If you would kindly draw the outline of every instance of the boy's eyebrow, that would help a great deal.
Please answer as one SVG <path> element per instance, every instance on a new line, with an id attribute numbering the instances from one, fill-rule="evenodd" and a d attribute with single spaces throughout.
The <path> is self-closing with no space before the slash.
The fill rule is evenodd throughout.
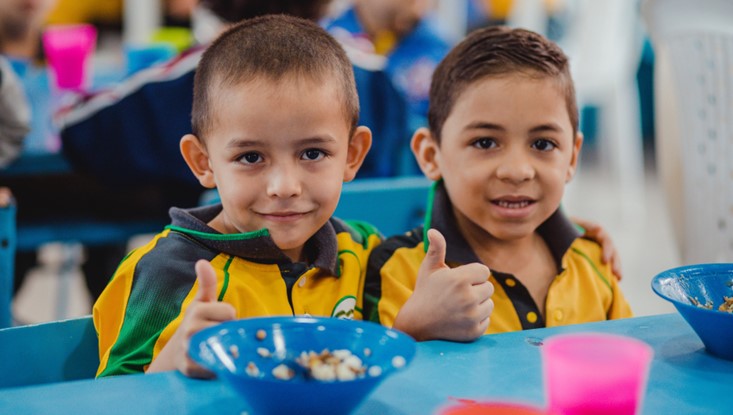
<path id="1" fill-rule="evenodd" d="M 304 145 L 321 144 L 338 141 L 336 139 L 336 138 L 329 135 L 326 135 L 322 136 L 317 136 L 305 138 L 301 140 L 299 140 L 299 143 Z"/>
<path id="2" fill-rule="evenodd" d="M 533 127 L 530 131 L 531 133 L 540 132 L 550 131 L 551 132 L 562 132 L 563 128 L 559 125 L 555 123 L 545 123 L 547 124 L 543 124 Z"/>
<path id="3" fill-rule="evenodd" d="M 475 129 L 483 129 L 504 131 L 506 129 L 500 125 L 486 122 L 477 121 L 469 124 L 465 128 L 466 130 Z M 543 132 L 549 131 L 552 132 L 562 132 L 563 128 L 559 125 L 555 123 L 547 123 L 538 125 L 530 129 L 530 133 Z"/>
<path id="4" fill-rule="evenodd" d="M 478 121 L 469 124 L 464 128 L 465 130 L 478 129 L 498 130 L 503 131 L 506 129 L 500 125 L 486 122 Z"/>
<path id="5" fill-rule="evenodd" d="M 252 147 L 263 144 L 261 140 L 250 140 L 246 139 L 234 138 L 227 143 L 226 148 L 239 148 Z"/>
<path id="6" fill-rule="evenodd" d="M 259 146 L 263 145 L 267 140 L 246 139 L 238 138 L 234 138 L 227 143 L 226 148 L 243 148 Z M 303 145 L 311 145 L 322 144 L 336 141 L 335 137 L 328 135 L 320 136 L 309 137 L 298 140 L 298 144 Z"/>

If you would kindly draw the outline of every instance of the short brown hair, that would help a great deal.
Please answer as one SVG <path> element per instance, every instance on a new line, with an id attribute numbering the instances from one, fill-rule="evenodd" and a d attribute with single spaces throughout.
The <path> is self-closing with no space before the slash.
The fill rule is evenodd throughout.
<path id="1" fill-rule="evenodd" d="M 568 58 L 557 45 L 539 34 L 523 29 L 516 29 L 500 26 L 493 26 L 474 31 L 450 51 L 437 67 L 433 75 L 430 92 L 430 103 L 428 116 L 429 126 L 432 134 L 439 144 L 443 125 L 451 112 L 459 95 L 471 84 L 489 76 L 501 76 L 511 74 L 521 74 L 535 78 L 549 77 L 555 79 L 563 90 L 574 136 L 578 130 L 578 111 L 574 85 L 570 72 Z"/>
<path id="2" fill-rule="evenodd" d="M 210 45 L 203 55 L 195 74 L 192 114 L 192 132 L 202 140 L 211 129 L 215 122 L 213 101 L 220 90 L 260 78 L 278 81 L 289 75 L 303 76 L 322 82 L 339 82 L 341 101 L 346 119 L 352 132 L 358 123 L 359 105 L 352 66 L 342 46 L 320 26 L 311 21 L 287 15 L 268 15 L 242 21 L 226 31 Z"/>

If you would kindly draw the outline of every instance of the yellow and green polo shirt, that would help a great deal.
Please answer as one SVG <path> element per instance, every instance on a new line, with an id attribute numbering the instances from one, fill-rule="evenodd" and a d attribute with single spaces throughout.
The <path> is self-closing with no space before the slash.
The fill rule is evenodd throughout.
<path id="1" fill-rule="evenodd" d="M 549 248 L 557 266 L 557 275 L 551 284 L 545 300 L 544 316 L 526 288 L 515 276 L 491 268 L 490 280 L 496 289 L 493 298 L 495 307 L 491 316 L 487 334 L 631 317 L 632 312 L 620 289 L 609 264 L 603 264 L 601 260 L 601 247 L 595 242 L 582 238 L 574 226 L 559 209 L 537 229 Z M 389 238 L 374 250 L 370 258 L 365 286 L 364 317 L 391 327 L 399 310 L 413 292 L 419 268 L 427 250 L 425 230 L 434 227 L 444 235 L 447 243 L 446 262 L 448 266 L 453 267 L 480 261 L 458 229 L 451 204 L 442 182 L 437 182 L 431 191 L 425 224 L 403 235 Z"/>
<path id="2" fill-rule="evenodd" d="M 222 210 L 221 204 L 186 210 L 171 208 L 172 223 L 145 245 L 131 252 L 121 263 L 111 281 L 94 306 L 93 318 L 99 341 L 100 365 L 96 376 L 103 376 L 144 372 L 179 326 L 186 308 L 194 298 L 197 288 L 194 263 L 201 258 L 211 262 L 218 275 L 218 300 L 233 304 L 239 318 L 281 315 L 305 315 L 361 319 L 364 281 L 369 254 L 382 238 L 375 228 L 362 222 L 345 222 L 332 217 L 306 244 L 304 252 L 309 262 L 292 262 L 275 244 L 266 230 L 240 234 L 220 234 L 206 224 Z"/>

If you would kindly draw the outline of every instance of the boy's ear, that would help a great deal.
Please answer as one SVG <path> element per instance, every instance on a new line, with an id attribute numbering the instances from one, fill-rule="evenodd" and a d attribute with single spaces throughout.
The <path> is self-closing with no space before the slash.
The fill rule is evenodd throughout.
<path id="1" fill-rule="evenodd" d="M 344 172 L 343 181 L 348 182 L 354 179 L 366 156 L 372 144 L 372 134 L 370 129 L 365 126 L 358 126 L 351 138 L 348 145 L 346 166 Z"/>
<path id="2" fill-rule="evenodd" d="M 214 175 L 209 162 L 209 157 L 205 147 L 198 137 L 191 134 L 186 134 L 180 141 L 180 151 L 186 163 L 201 185 L 207 188 L 215 188 L 216 186 Z"/>
<path id="3" fill-rule="evenodd" d="M 439 150 L 437 142 L 433 137 L 429 129 L 424 126 L 415 131 L 411 141 L 411 150 L 421 169 L 425 176 L 434 181 L 438 180 L 442 177 L 437 159 Z"/>
<path id="4" fill-rule="evenodd" d="M 567 169 L 566 183 L 570 182 L 574 176 L 575 172 L 577 171 L 577 167 L 579 160 L 580 153 L 582 146 L 584 138 L 583 134 L 579 131 L 576 135 L 573 145 L 573 151 L 568 170 Z"/>

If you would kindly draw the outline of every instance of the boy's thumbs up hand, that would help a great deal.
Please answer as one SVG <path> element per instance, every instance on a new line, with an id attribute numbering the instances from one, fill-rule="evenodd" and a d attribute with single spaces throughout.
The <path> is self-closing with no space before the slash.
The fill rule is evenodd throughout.
<path id="1" fill-rule="evenodd" d="M 493 302 L 490 298 L 494 291 L 493 286 L 488 280 L 490 273 L 488 267 L 479 263 L 466 264 L 455 268 L 448 267 L 445 262 L 446 242 L 441 233 L 434 229 L 430 229 L 427 234 L 430 246 L 418 271 L 414 292 L 403 306 L 395 319 L 394 327 L 411 335 L 418 340 L 439 339 L 462 341 L 472 341 L 484 333 L 488 327 L 490 314 L 493 310 Z"/>
<path id="2" fill-rule="evenodd" d="M 421 279 L 421 277 L 443 269 L 449 269 L 445 263 L 446 247 L 445 239 L 441 233 L 434 229 L 429 229 L 427 233 L 429 244 L 428 250 L 418 272 L 418 284 Z"/>
<path id="3" fill-rule="evenodd" d="M 217 300 L 217 278 L 216 273 L 211 263 L 205 260 L 198 260 L 195 265 L 195 272 L 197 277 L 198 289 L 194 298 L 194 301 L 207 302 L 213 302 Z"/>
<path id="4" fill-rule="evenodd" d="M 188 354 L 190 339 L 197 332 L 203 329 L 236 318 L 235 308 L 230 304 L 217 301 L 218 294 L 217 289 L 217 276 L 212 264 L 205 260 L 199 260 L 195 265 L 197 285 L 197 290 L 192 300 L 184 312 L 184 316 L 177 330 L 149 367 L 148 372 L 178 369 L 186 376 L 204 378 L 214 377 L 212 373 L 198 365 L 189 358 Z"/>
<path id="5" fill-rule="evenodd" d="M 193 300 L 186 310 L 184 318 L 178 331 L 183 331 L 184 337 L 184 343 L 181 348 L 183 352 L 178 361 L 178 369 L 187 376 L 196 377 L 212 377 L 213 374 L 194 363 L 188 356 L 190 338 L 197 332 L 203 329 L 235 318 L 237 313 L 230 304 L 217 301 L 217 275 L 211 263 L 205 260 L 198 260 L 195 265 L 198 289 Z"/>

